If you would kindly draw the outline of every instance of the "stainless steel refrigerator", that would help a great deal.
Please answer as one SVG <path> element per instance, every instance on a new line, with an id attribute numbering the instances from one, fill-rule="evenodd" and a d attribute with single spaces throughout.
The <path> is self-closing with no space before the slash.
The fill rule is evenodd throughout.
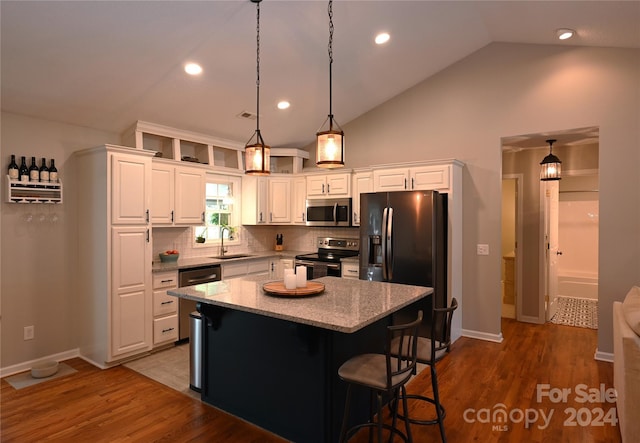
<path id="1" fill-rule="evenodd" d="M 361 218 L 360 233 L 360 266 L 359 279 L 366 280 L 383 281 L 433 287 L 435 296 L 425 298 L 422 306 L 426 317 L 430 318 L 430 308 L 435 307 L 446 307 L 447 300 L 447 195 L 432 191 L 400 191 L 396 192 L 371 193 L 361 194 L 360 203 Z M 413 313 L 404 311 L 395 316 L 394 321 L 408 320 Z"/>

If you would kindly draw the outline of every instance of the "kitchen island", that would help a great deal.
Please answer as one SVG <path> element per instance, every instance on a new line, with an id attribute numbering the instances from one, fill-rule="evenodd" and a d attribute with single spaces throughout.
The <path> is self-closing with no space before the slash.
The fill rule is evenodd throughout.
<path id="1" fill-rule="evenodd" d="M 167 294 L 197 301 L 199 310 L 203 316 L 203 355 L 202 400 L 210 404 L 293 441 L 302 442 L 337 442 L 346 394 L 346 384 L 339 379 L 337 371 L 341 364 L 354 355 L 366 352 L 383 352 L 386 336 L 386 328 L 391 322 L 391 315 L 401 309 L 430 308 L 431 288 L 388 283 L 325 277 L 313 281 L 325 284 L 325 290 L 321 294 L 303 298 L 275 297 L 264 293 L 262 286 L 268 279 L 246 277 L 169 290 Z M 356 390 L 357 395 L 352 404 L 352 422 L 365 421 L 368 413 L 368 392 Z"/>

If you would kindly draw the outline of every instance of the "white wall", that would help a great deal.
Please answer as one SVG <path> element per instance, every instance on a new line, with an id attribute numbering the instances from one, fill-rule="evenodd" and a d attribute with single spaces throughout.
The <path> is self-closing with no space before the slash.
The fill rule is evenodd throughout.
<path id="1" fill-rule="evenodd" d="M 6 183 L 2 181 L 1 239 L 0 296 L 2 313 L 0 347 L 2 351 L 0 362 L 1 368 L 74 349 L 78 346 L 72 327 L 74 314 L 71 294 L 74 271 L 73 260 L 75 247 L 83 241 L 75 235 L 74 189 L 73 174 L 68 164 L 73 151 L 106 143 L 116 143 L 120 140 L 118 135 L 90 129 L 6 113 L 2 113 L 1 128 L 1 156 L 3 169 L 8 163 L 10 155 L 55 158 L 64 191 L 62 205 L 10 204 L 4 202 Z M 35 326 L 35 339 L 23 341 L 23 328 L 30 325 Z M 59 220 L 53 224 L 48 217 L 56 214 Z M 28 214 L 32 214 L 33 219 L 30 223 L 25 221 Z M 48 219 L 39 222 L 40 215 L 45 215 Z"/>
<path id="2" fill-rule="evenodd" d="M 600 228 L 599 273 L 600 277 L 598 351 L 612 353 L 612 301 L 622 299 L 631 286 L 640 283 L 640 150 L 640 50 L 510 44 L 497 43 L 489 45 L 344 126 L 346 141 L 346 167 L 361 167 L 374 163 L 449 158 L 457 158 L 466 164 L 463 181 L 463 256 L 464 330 L 500 334 L 500 294 L 501 190 L 501 137 L 594 126 L 600 127 Z M 531 316 L 539 314 L 538 291 L 535 287 L 523 301 Z M 490 244 L 491 255 L 487 257 L 476 256 L 476 243 Z M 537 263 L 532 263 L 529 270 L 537 275 Z M 339 106 L 334 112 L 339 119 Z"/>

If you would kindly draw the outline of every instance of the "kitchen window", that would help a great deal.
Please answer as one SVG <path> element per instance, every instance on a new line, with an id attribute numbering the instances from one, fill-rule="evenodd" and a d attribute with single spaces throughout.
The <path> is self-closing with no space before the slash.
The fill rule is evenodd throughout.
<path id="1" fill-rule="evenodd" d="M 205 197 L 205 225 L 194 227 L 194 243 L 203 245 L 220 244 L 223 235 L 225 244 L 236 244 L 240 242 L 238 229 L 239 225 L 241 204 L 240 200 L 241 190 L 241 177 L 213 174 L 207 174 Z"/>

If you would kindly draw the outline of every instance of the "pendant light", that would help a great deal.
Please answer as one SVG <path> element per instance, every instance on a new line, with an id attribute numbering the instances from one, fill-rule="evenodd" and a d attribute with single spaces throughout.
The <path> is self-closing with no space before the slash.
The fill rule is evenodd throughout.
<path id="1" fill-rule="evenodd" d="M 253 175 L 266 175 L 270 174 L 270 146 L 266 145 L 261 134 L 259 124 L 259 114 L 260 68 L 260 4 L 261 0 L 249 0 L 256 4 L 257 29 L 256 46 L 257 47 L 256 54 L 257 76 L 256 79 L 256 130 L 245 146 L 245 173 Z"/>
<path id="2" fill-rule="evenodd" d="M 550 153 L 544 158 L 540 164 L 541 165 L 540 180 L 544 181 L 561 180 L 561 162 L 557 156 L 553 155 L 552 150 L 552 144 L 558 140 L 550 139 L 545 141 L 549 144 Z"/>
<path id="3" fill-rule="evenodd" d="M 316 154 L 316 166 L 323 168 L 336 168 L 344 166 L 344 133 L 338 124 L 334 121 L 332 111 L 332 74 L 333 54 L 332 50 L 333 34 L 334 27 L 332 19 L 333 15 L 332 8 L 332 0 L 330 0 L 328 5 L 329 27 L 329 42 L 328 46 L 329 62 L 329 113 L 327 118 L 317 133 Z"/>

